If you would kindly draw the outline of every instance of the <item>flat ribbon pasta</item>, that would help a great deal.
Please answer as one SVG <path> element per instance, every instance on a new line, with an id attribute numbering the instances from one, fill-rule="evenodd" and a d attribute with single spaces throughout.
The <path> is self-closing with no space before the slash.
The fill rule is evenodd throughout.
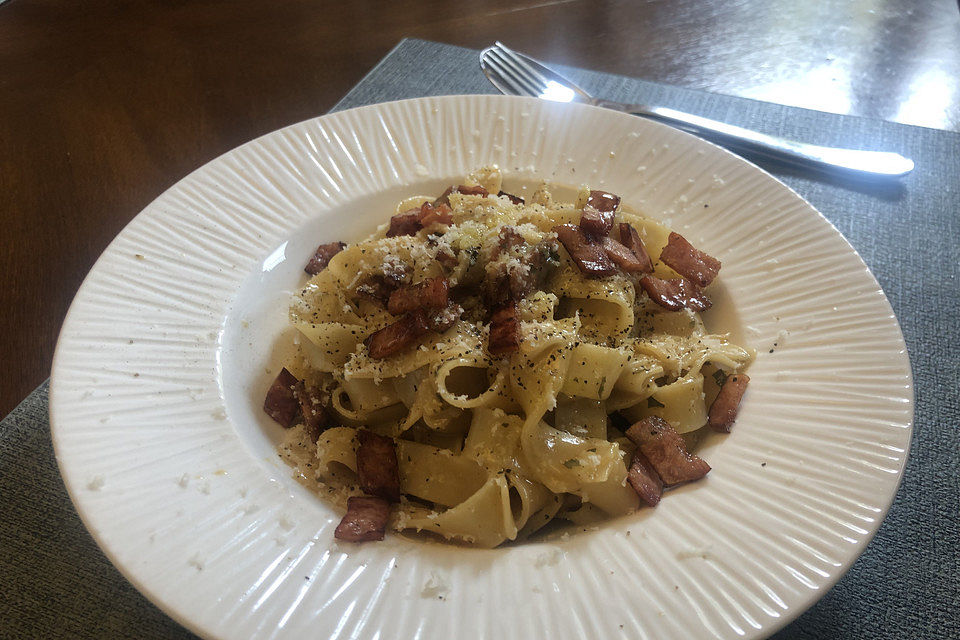
<path id="1" fill-rule="evenodd" d="M 638 284 L 645 274 L 619 267 L 593 278 L 558 239 L 557 225 L 579 225 L 591 206 L 608 207 L 594 212 L 594 245 L 623 237 L 616 224 L 629 223 L 653 260 L 653 276 L 671 280 L 682 276 L 658 258 L 671 241 L 670 229 L 655 220 L 609 204 L 620 197 L 581 188 L 574 202 L 562 203 L 546 185 L 523 196 L 509 193 L 498 168 L 479 169 L 440 196 L 415 195 L 399 202 L 392 219 L 367 238 L 348 246 L 334 245 L 321 267 L 294 297 L 289 318 L 300 335 L 296 361 L 289 364 L 323 396 L 330 422 L 318 437 L 302 424 L 290 429 L 280 452 L 318 493 L 342 509 L 350 497 L 362 495 L 356 473 L 359 428 L 394 438 L 402 496 L 388 523 L 395 530 L 413 530 L 485 547 L 527 538 L 559 519 L 582 525 L 635 511 L 641 500 L 626 480 L 635 444 L 625 437 L 623 421 L 659 416 L 691 442 L 707 421 L 707 402 L 727 374 L 744 371 L 754 353 L 707 329 L 699 314 L 687 308 L 665 312 Z M 378 350 L 371 340 L 389 328 L 403 347 Z M 505 308 L 514 325 L 492 329 L 492 316 Z M 501 352 L 493 348 L 494 333 L 510 347 Z M 439 300 L 419 297 L 430 283 Z"/>

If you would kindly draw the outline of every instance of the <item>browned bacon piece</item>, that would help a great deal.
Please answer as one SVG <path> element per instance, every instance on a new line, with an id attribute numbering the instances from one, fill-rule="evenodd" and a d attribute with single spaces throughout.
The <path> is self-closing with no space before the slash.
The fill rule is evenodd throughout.
<path id="1" fill-rule="evenodd" d="M 400 287 L 410 284 L 412 279 L 412 269 L 408 264 L 395 260 L 388 260 L 382 266 L 382 274 L 374 274 L 367 277 L 356 289 L 357 293 L 386 306 L 393 291 Z"/>
<path id="2" fill-rule="evenodd" d="M 471 195 L 488 196 L 489 194 L 488 190 L 481 186 L 473 186 L 459 185 L 455 190 L 459 193 L 466 195 Z"/>
<path id="3" fill-rule="evenodd" d="M 708 415 L 708 424 L 714 431 L 729 433 L 738 413 L 739 406 L 750 379 L 746 374 L 739 373 L 728 376 L 721 387 L 718 395 L 710 407 Z"/>
<path id="4" fill-rule="evenodd" d="M 405 314 L 395 322 L 371 334 L 365 341 L 371 358 L 382 359 L 390 356 L 416 343 L 420 337 L 429 332 L 442 332 L 450 328 L 462 315 L 464 310 L 459 304 L 453 303 L 438 311 L 419 308 Z"/>
<path id="5" fill-rule="evenodd" d="M 482 186 L 473 186 L 460 185 L 456 186 L 450 186 L 437 198 L 433 202 L 434 206 L 442 204 L 449 204 L 449 195 L 454 192 L 460 193 L 466 195 L 475 195 L 488 196 L 489 192 Z"/>
<path id="6" fill-rule="evenodd" d="M 381 359 L 390 356 L 414 344 L 419 336 L 429 329 L 425 323 L 425 319 L 420 309 L 406 314 L 395 322 L 371 334 L 365 341 L 368 347 L 370 358 Z"/>
<path id="7" fill-rule="evenodd" d="M 299 412 L 300 408 L 295 392 L 296 387 L 300 381 L 285 368 L 283 368 L 271 385 L 266 395 L 263 408 L 269 416 L 283 427 L 291 427 Z"/>
<path id="8" fill-rule="evenodd" d="M 359 429 L 356 434 L 360 443 L 357 453 L 357 473 L 360 486 L 365 493 L 379 497 L 391 502 L 400 502 L 400 480 L 395 442 L 392 438 L 379 435 L 365 429 Z"/>
<path id="9" fill-rule="evenodd" d="M 449 204 L 449 195 L 454 192 L 455 188 L 454 186 L 450 186 L 439 196 L 433 201 L 434 206 L 441 204 Z"/>
<path id="10" fill-rule="evenodd" d="M 613 226 L 615 214 L 613 211 L 602 211 L 589 204 L 584 206 L 579 224 L 580 228 L 586 233 L 592 236 L 600 237 L 605 236 L 610 232 Z"/>
<path id="11" fill-rule="evenodd" d="M 342 242 L 333 242 L 335 243 L 322 244 L 317 248 L 315 253 L 308 262 L 304 269 L 305 272 L 311 275 L 316 275 L 326 267 L 334 256 L 345 248 L 346 244 Z"/>
<path id="12" fill-rule="evenodd" d="M 394 288 L 410 284 L 412 279 L 412 268 L 407 263 L 396 260 L 386 261 L 382 264 L 383 278 L 387 285 Z"/>
<path id="13" fill-rule="evenodd" d="M 654 302 L 660 306 L 672 311 L 678 311 L 685 307 L 698 311 L 709 309 L 712 305 L 710 299 L 694 284 L 684 279 L 663 280 L 652 276 L 643 276 L 639 283 Z"/>
<path id="14" fill-rule="evenodd" d="M 621 199 L 618 195 L 613 194 L 599 190 L 591 190 L 586 203 L 599 211 L 606 212 L 615 212 L 620 205 Z"/>
<path id="15" fill-rule="evenodd" d="M 634 254 L 643 267 L 641 271 L 648 273 L 653 273 L 653 264 L 638 232 L 628 223 L 619 223 L 620 242 Z"/>
<path id="16" fill-rule="evenodd" d="M 497 195 L 501 197 L 506 196 L 512 203 L 521 205 L 525 203 L 524 198 L 500 190 Z"/>
<path id="17" fill-rule="evenodd" d="M 389 517 L 389 503 L 381 498 L 373 497 L 349 497 L 347 505 L 347 512 L 335 530 L 334 535 L 336 539 L 352 542 L 379 541 L 384 539 L 385 530 Z"/>
<path id="18" fill-rule="evenodd" d="M 444 267 L 448 270 L 454 270 L 460 263 L 458 255 L 450 248 L 446 246 L 441 246 L 437 251 L 436 256 L 436 260 Z"/>
<path id="19" fill-rule="evenodd" d="M 482 293 L 484 301 L 489 309 L 497 308 L 509 302 L 512 298 L 509 270 L 505 264 L 497 264 L 495 273 L 492 273 L 484 280 Z"/>
<path id="20" fill-rule="evenodd" d="M 448 283 L 445 277 L 435 277 L 420 282 L 414 285 L 400 288 L 391 293 L 387 307 L 390 314 L 399 315 L 419 308 L 430 309 L 442 309 L 448 305 Z"/>
<path id="21" fill-rule="evenodd" d="M 517 350 L 520 344 L 520 326 L 516 304 L 512 303 L 495 312 L 491 317 L 488 342 L 488 351 L 491 355 L 500 356 L 509 354 Z"/>
<path id="22" fill-rule="evenodd" d="M 449 285 L 447 279 L 442 277 L 434 277 L 426 280 L 418 284 L 418 296 L 421 307 L 427 309 L 442 309 L 446 307 L 448 303 L 449 293 Z"/>
<path id="23" fill-rule="evenodd" d="M 326 408 L 323 403 L 323 396 L 320 389 L 299 380 L 295 388 L 295 395 L 298 401 L 303 420 L 312 442 L 316 442 L 320 434 L 329 424 L 329 418 Z"/>
<path id="24" fill-rule="evenodd" d="M 590 240 L 579 227 L 568 224 L 555 226 L 553 231 L 557 233 L 559 239 L 584 275 L 589 278 L 601 278 L 616 274 L 616 267 L 608 257 L 600 245 Z"/>
<path id="25" fill-rule="evenodd" d="M 599 241 L 606 255 L 624 272 L 632 273 L 645 271 L 645 265 L 638 259 L 634 253 L 621 243 L 608 236 L 602 236 Z"/>
<path id="26" fill-rule="evenodd" d="M 710 466 L 701 458 L 686 451 L 684 440 L 666 421 L 657 416 L 650 416 L 634 424 L 627 430 L 626 435 L 634 442 L 656 471 L 666 486 L 671 486 L 699 479 L 706 475 L 710 470 Z"/>
<path id="27" fill-rule="evenodd" d="M 380 275 L 374 275 L 363 281 L 356 289 L 356 293 L 382 305 L 386 306 L 395 287 L 391 286 L 386 278 Z"/>
<path id="28" fill-rule="evenodd" d="M 419 217 L 420 225 L 425 228 L 435 223 L 448 225 L 452 224 L 453 220 L 450 207 L 444 203 L 434 205 L 426 201 L 421 207 Z"/>
<path id="29" fill-rule="evenodd" d="M 628 473 L 628 481 L 641 499 L 650 507 L 654 507 L 659 503 L 663 490 L 663 481 L 648 459 L 638 448 L 633 455 Z"/>
<path id="30" fill-rule="evenodd" d="M 390 225 L 385 237 L 392 237 L 410 235 L 415 235 L 422 227 L 420 221 L 420 211 L 416 209 L 403 213 L 391 216 Z"/>
<path id="31" fill-rule="evenodd" d="M 490 194 L 483 186 L 472 186 L 461 185 L 457 186 L 449 186 L 438 198 L 433 201 L 434 206 L 441 204 L 449 204 L 449 195 L 454 192 L 455 192 L 467 195 L 477 195 L 486 196 Z"/>
<path id="32" fill-rule="evenodd" d="M 514 247 L 526 245 L 526 241 L 522 235 L 516 231 L 514 227 L 510 226 L 503 226 L 498 235 L 498 244 L 494 251 L 493 259 L 496 259 L 501 253 L 509 251 Z"/>
<path id="33" fill-rule="evenodd" d="M 684 237 L 672 231 L 668 239 L 668 243 L 663 249 L 659 259 L 685 278 L 702 288 L 710 284 L 716 276 L 721 267 L 721 262 L 713 257 L 694 248 Z"/>
<path id="34" fill-rule="evenodd" d="M 494 251 L 493 260 L 488 268 L 490 269 L 483 284 L 482 294 L 489 309 L 497 309 L 512 300 L 520 300 L 542 284 L 559 262 L 558 258 L 559 246 L 554 240 L 545 240 L 535 245 L 528 244 L 520 235 L 510 228 L 505 228 L 501 233 L 498 248 Z M 517 260 L 497 261 L 502 251 L 515 248 L 520 247 L 515 253 Z"/>

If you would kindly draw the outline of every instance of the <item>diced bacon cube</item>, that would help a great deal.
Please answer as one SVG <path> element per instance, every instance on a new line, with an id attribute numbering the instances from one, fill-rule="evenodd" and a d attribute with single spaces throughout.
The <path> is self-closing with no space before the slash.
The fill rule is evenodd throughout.
<path id="1" fill-rule="evenodd" d="M 447 307 L 449 286 L 446 278 L 437 277 L 425 280 L 409 287 L 404 287 L 396 290 L 391 294 L 388 304 L 388 311 L 396 316 L 419 308 L 430 309 L 441 309 Z"/>
<path id="2" fill-rule="evenodd" d="M 599 190 L 591 190 L 588 197 L 586 204 L 591 206 L 601 212 L 615 212 L 619 206 L 621 201 L 620 196 L 607 192 Z"/>
<path id="3" fill-rule="evenodd" d="M 516 231 L 514 227 L 506 225 L 500 229 L 498 236 L 498 243 L 493 253 L 493 259 L 496 259 L 501 253 L 509 251 L 515 247 L 527 245 L 526 241 L 522 235 Z"/>
<path id="4" fill-rule="evenodd" d="M 450 186 L 437 198 L 433 202 L 434 206 L 441 204 L 449 204 L 449 195 L 454 192 L 455 188 L 454 186 Z"/>
<path id="5" fill-rule="evenodd" d="M 629 273 L 641 272 L 645 270 L 645 265 L 638 259 L 634 253 L 621 243 L 608 236 L 602 236 L 599 241 L 606 255 L 623 271 Z"/>
<path id="6" fill-rule="evenodd" d="M 645 276 L 640 279 L 639 284 L 655 303 L 671 311 L 678 311 L 686 307 L 696 311 L 704 311 L 712 306 L 711 300 L 694 284 L 684 279 L 663 280 L 652 276 Z"/>
<path id="7" fill-rule="evenodd" d="M 457 192 L 465 195 L 469 195 L 488 196 L 489 192 L 484 187 L 480 186 L 473 186 L 459 185 L 456 189 Z"/>
<path id="8" fill-rule="evenodd" d="M 643 267 L 641 270 L 646 273 L 652 273 L 654 269 L 651 259 L 645 247 L 639 234 L 635 228 L 628 223 L 619 223 L 620 242 L 634 254 Z"/>
<path id="9" fill-rule="evenodd" d="M 357 473 L 360 485 L 365 493 L 379 497 L 391 502 L 400 502 L 400 480 L 395 442 L 392 438 L 379 435 L 365 429 L 359 429 L 356 434 L 360 443 L 357 453 Z"/>
<path id="10" fill-rule="evenodd" d="M 500 197 L 507 197 L 513 204 L 517 204 L 521 205 L 525 203 L 524 198 L 500 190 L 497 195 Z"/>
<path id="11" fill-rule="evenodd" d="M 633 441 L 655 470 L 667 487 L 699 479 L 706 475 L 710 470 L 710 466 L 698 456 L 687 452 L 683 439 L 668 422 L 657 416 L 650 416 L 632 425 L 626 432 L 627 437 Z"/>
<path id="12" fill-rule="evenodd" d="M 628 473 L 628 482 L 647 506 L 654 507 L 659 503 L 663 490 L 663 481 L 657 473 L 653 466 L 643 453 L 638 448 L 633 455 Z"/>
<path id="13" fill-rule="evenodd" d="M 449 204 L 449 195 L 454 192 L 460 193 L 466 195 L 475 195 L 486 196 L 490 194 L 483 186 L 472 186 L 461 185 L 457 186 L 449 186 L 438 198 L 433 201 L 434 206 L 442 204 Z"/>
<path id="14" fill-rule="evenodd" d="M 320 245 L 303 270 L 310 275 L 316 275 L 322 271 L 329 263 L 332 258 L 346 247 L 346 244 L 342 242 L 334 242 Z"/>
<path id="15" fill-rule="evenodd" d="M 390 225 L 385 237 L 393 237 L 411 235 L 415 235 L 422 227 L 420 221 L 420 211 L 415 209 L 411 212 L 397 214 L 391 217 Z"/>
<path id="16" fill-rule="evenodd" d="M 419 217 L 419 221 L 422 227 L 425 228 L 433 224 L 438 224 L 451 225 L 453 221 L 451 210 L 447 204 L 443 203 L 436 205 L 426 202 L 421 207 Z"/>
<path id="17" fill-rule="evenodd" d="M 491 317 L 488 342 L 488 351 L 491 355 L 498 356 L 507 355 L 519 349 L 520 341 L 520 326 L 516 304 L 512 303 L 495 312 Z"/>
<path id="18" fill-rule="evenodd" d="M 389 503 L 385 500 L 375 497 L 349 497 L 347 505 L 347 512 L 335 530 L 334 535 L 336 539 L 352 542 L 379 541 L 384 539 L 385 531 L 389 516 Z"/>
<path id="19" fill-rule="evenodd" d="M 421 335 L 427 330 L 423 316 L 419 311 L 408 313 L 395 322 L 371 334 L 365 341 L 368 347 L 370 357 L 376 359 L 382 359 L 390 356 L 414 344 Z"/>
<path id="20" fill-rule="evenodd" d="M 447 279 L 442 277 L 436 277 L 425 280 L 417 285 L 418 289 L 418 295 L 421 307 L 427 309 L 442 309 L 446 307 L 448 303 L 449 293 L 449 285 Z"/>
<path id="21" fill-rule="evenodd" d="M 300 408 L 295 389 L 300 381 L 284 367 L 271 385 L 266 395 L 263 408 L 269 416 L 283 427 L 290 427 L 299 413 Z"/>
<path id="22" fill-rule="evenodd" d="M 376 359 L 382 359 L 393 355 L 417 343 L 420 337 L 431 332 L 441 332 L 446 330 L 458 320 L 463 312 L 463 308 L 458 304 L 447 304 L 443 309 L 437 310 L 418 308 L 405 314 L 395 322 L 371 334 L 365 341 L 370 357 Z"/>
<path id="23" fill-rule="evenodd" d="M 583 274 L 589 278 L 601 278 L 616 274 L 616 267 L 603 250 L 600 245 L 590 240 L 579 227 L 568 224 L 555 226 L 553 230 L 557 233 L 558 238 Z"/>
<path id="24" fill-rule="evenodd" d="M 321 432 L 329 426 L 329 416 L 323 401 L 323 395 L 320 389 L 299 380 L 295 389 L 295 395 L 298 401 L 305 426 L 312 442 L 316 442 Z"/>
<path id="25" fill-rule="evenodd" d="M 580 228 L 589 235 L 596 237 L 607 236 L 613 227 L 615 214 L 612 210 L 608 211 L 602 211 L 589 204 L 584 206 L 579 224 Z"/>
<path id="26" fill-rule="evenodd" d="M 356 287 L 356 293 L 366 298 L 382 305 L 386 306 L 391 295 L 394 289 L 383 276 L 375 275 L 368 278 Z"/>
<path id="27" fill-rule="evenodd" d="M 375 273 L 366 277 L 356 288 L 356 293 L 382 305 L 386 307 L 392 293 L 400 287 L 410 284 L 412 277 L 412 270 L 409 265 L 398 260 L 386 260 L 381 267 L 382 274 Z"/>
<path id="28" fill-rule="evenodd" d="M 420 302 L 418 292 L 416 285 L 408 287 L 404 287 L 396 290 L 391 293 L 387 304 L 387 308 L 389 312 L 395 315 L 399 315 L 411 311 L 420 307 Z"/>
<path id="29" fill-rule="evenodd" d="M 437 251 L 436 256 L 436 260 L 445 268 L 445 272 L 449 273 L 450 272 L 460 265 L 460 259 L 457 253 L 449 246 L 440 246 Z"/>
<path id="30" fill-rule="evenodd" d="M 708 424 L 714 431 L 729 433 L 738 413 L 740 403 L 750 380 L 748 375 L 741 373 L 737 373 L 728 375 L 708 412 Z"/>
<path id="31" fill-rule="evenodd" d="M 684 237 L 672 231 L 668 239 L 668 243 L 663 249 L 659 259 L 679 274 L 699 287 L 705 287 L 711 283 L 718 273 L 721 267 L 721 262 L 709 255 L 694 248 Z"/>
<path id="32" fill-rule="evenodd" d="M 397 260 L 386 260 L 382 266 L 383 276 L 384 281 L 389 287 L 394 288 L 409 284 L 412 279 L 412 269 L 410 265 L 404 262 Z"/>
<path id="33" fill-rule="evenodd" d="M 498 308 L 508 303 L 512 299 L 511 282 L 510 275 L 506 265 L 501 263 L 497 265 L 495 270 L 491 273 L 489 273 L 483 283 L 482 293 L 484 301 L 488 308 L 493 309 Z"/>
<path id="34" fill-rule="evenodd" d="M 426 310 L 422 309 L 417 309 L 404 315 L 403 318 L 409 318 L 412 327 L 416 338 L 418 338 L 429 332 L 434 331 L 433 315 Z"/>

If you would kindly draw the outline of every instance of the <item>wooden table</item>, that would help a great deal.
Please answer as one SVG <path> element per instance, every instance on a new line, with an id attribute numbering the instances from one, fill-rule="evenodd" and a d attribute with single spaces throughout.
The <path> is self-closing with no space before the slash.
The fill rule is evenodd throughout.
<path id="1" fill-rule="evenodd" d="M 499 39 L 545 60 L 799 106 L 960 131 L 960 17 L 954 0 L 890 0 L 795 2 L 781 0 L 479 0 L 464 4 L 440 0 L 251 2 L 247 0 L 178 2 L 9 0 L 0 7 L 0 252 L 0 359 L 4 369 L 0 415 L 4 415 L 48 375 L 59 328 L 77 287 L 102 250 L 133 216 L 180 177 L 240 143 L 283 126 L 324 113 L 400 39 L 409 36 L 479 48 Z"/>

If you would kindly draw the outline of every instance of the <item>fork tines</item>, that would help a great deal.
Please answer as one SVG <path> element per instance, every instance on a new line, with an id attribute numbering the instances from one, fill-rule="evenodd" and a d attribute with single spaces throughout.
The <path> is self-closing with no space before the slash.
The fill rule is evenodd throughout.
<path id="1" fill-rule="evenodd" d="M 500 42 L 496 42 L 494 45 L 483 50 L 481 57 L 488 70 L 495 74 L 516 93 L 536 97 L 541 95 L 548 87 L 548 79 L 527 64 L 525 60 Z"/>

